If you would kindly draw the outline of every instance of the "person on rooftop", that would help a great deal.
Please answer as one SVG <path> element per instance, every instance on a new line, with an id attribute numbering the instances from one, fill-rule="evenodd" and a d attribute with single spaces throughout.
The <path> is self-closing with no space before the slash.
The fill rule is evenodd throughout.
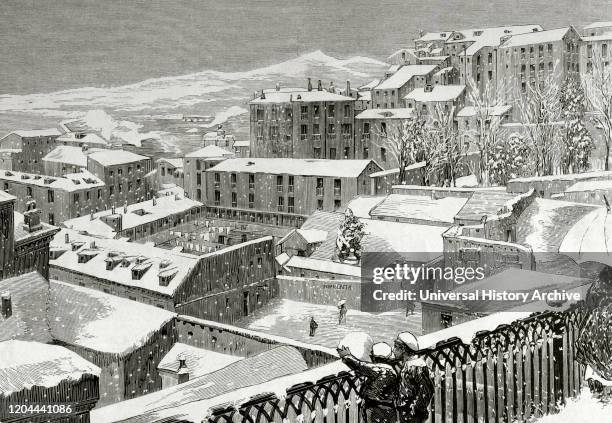
<path id="1" fill-rule="evenodd" d="M 314 337 L 317 329 L 318 328 L 318 324 L 315 320 L 313 316 L 311 316 L 310 320 L 310 324 L 309 326 L 310 330 L 309 335 L 312 337 Z"/>
<path id="2" fill-rule="evenodd" d="M 429 406 L 434 393 L 434 385 L 425 361 L 416 355 L 419 347 L 417 338 L 411 332 L 403 332 L 398 335 L 394 343 L 393 354 L 395 355 L 399 378 L 399 388 L 396 400 L 396 406 L 400 423 L 422 423 L 426 421 L 429 416 Z"/>
<path id="3" fill-rule="evenodd" d="M 373 345 L 370 354 L 372 362 L 363 361 L 355 357 L 346 346 L 338 348 L 338 353 L 343 362 L 359 376 L 366 378 L 361 393 L 364 402 L 361 410 L 363 423 L 390 423 L 397 422 L 397 413 L 395 407 L 395 401 L 398 390 L 399 381 L 397 372 L 393 365 L 394 358 L 391 347 L 387 343 L 382 342 Z"/>
<path id="4" fill-rule="evenodd" d="M 346 300 L 342 299 L 338 304 L 339 314 L 338 320 L 339 318 L 338 324 L 346 323 L 346 316 L 348 312 L 348 310 L 346 306 Z"/>

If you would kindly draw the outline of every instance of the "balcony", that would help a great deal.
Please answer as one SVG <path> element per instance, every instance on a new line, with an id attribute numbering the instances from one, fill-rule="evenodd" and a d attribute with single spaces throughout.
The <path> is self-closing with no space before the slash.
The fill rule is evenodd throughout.
<path id="1" fill-rule="evenodd" d="M 316 195 L 319 196 L 323 196 L 324 194 L 324 188 L 322 187 L 316 187 Z"/>

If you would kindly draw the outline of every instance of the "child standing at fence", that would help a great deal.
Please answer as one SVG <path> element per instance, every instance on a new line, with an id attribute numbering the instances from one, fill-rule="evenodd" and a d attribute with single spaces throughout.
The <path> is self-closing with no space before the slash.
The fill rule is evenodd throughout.
<path id="1" fill-rule="evenodd" d="M 393 352 L 398 361 L 399 369 L 399 389 L 396 401 L 396 406 L 400 423 L 422 423 L 426 421 L 429 415 L 429 406 L 434 393 L 434 385 L 425 361 L 418 357 L 416 353 L 419 349 L 418 341 L 416 337 L 409 332 L 403 332 L 398 335 L 394 343 L 394 347 Z"/>

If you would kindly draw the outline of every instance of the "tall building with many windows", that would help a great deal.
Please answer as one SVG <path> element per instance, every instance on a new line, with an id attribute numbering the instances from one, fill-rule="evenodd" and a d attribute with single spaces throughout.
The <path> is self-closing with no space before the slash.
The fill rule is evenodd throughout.
<path id="1" fill-rule="evenodd" d="M 308 88 L 278 88 L 263 91 L 261 95 L 250 102 L 250 120 L 251 156 L 256 157 L 336 159 L 354 159 L 354 146 L 353 127 L 355 98 L 337 94 L 334 89 L 329 91 L 323 89 L 320 81 L 314 90 L 309 79 Z"/>

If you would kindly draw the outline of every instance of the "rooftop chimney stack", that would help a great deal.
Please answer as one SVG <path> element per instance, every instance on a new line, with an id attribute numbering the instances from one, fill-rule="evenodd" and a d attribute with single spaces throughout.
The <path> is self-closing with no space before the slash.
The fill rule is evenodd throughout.
<path id="1" fill-rule="evenodd" d="M 322 85 L 322 81 L 320 80 L 318 80 L 318 85 L 317 89 L 318 91 L 322 91 L 323 90 Z"/>
<path id="2" fill-rule="evenodd" d="M 265 93 L 263 89 L 262 88 L 260 99 L 264 100 L 265 99 L 266 99 Z"/>
<path id="3" fill-rule="evenodd" d="M 308 78 L 307 90 L 310 91 L 312 91 L 312 83 L 311 78 Z"/>
<path id="4" fill-rule="evenodd" d="M 94 213 L 92 210 L 90 213 L 90 220 L 93 221 L 94 219 Z"/>
<path id="5" fill-rule="evenodd" d="M 12 315 L 12 301 L 10 292 L 6 292 L 2 294 L 1 299 L 1 313 L 3 318 L 6 319 L 10 318 Z"/>
<path id="6" fill-rule="evenodd" d="M 329 90 L 330 93 L 335 93 L 335 89 L 334 82 L 332 81 L 330 81 Z"/>
<path id="7" fill-rule="evenodd" d="M 70 237 L 68 233 L 66 233 L 65 236 L 65 243 L 68 244 L 70 243 Z"/>
<path id="8" fill-rule="evenodd" d="M 123 212 L 125 214 L 127 214 L 128 210 L 128 207 L 127 200 L 124 205 Z"/>
<path id="9" fill-rule="evenodd" d="M 348 79 L 346 82 L 346 94 L 347 96 L 351 96 L 351 89 L 350 82 Z"/>
<path id="10" fill-rule="evenodd" d="M 42 229 L 40 217 L 41 212 L 36 207 L 36 203 L 33 199 L 26 202 L 26 211 L 23 213 L 24 219 L 23 229 L 28 232 L 34 232 Z"/>
<path id="11" fill-rule="evenodd" d="M 152 201 L 152 205 L 155 206 L 157 205 L 156 197 L 153 197 Z"/>
<path id="12" fill-rule="evenodd" d="M 280 87 L 281 87 L 279 82 L 277 82 L 275 88 L 277 92 L 280 91 Z"/>
<path id="13" fill-rule="evenodd" d="M 113 205 L 111 210 L 111 214 L 114 215 L 116 211 L 115 206 L 116 205 Z"/>
<path id="14" fill-rule="evenodd" d="M 183 353 L 182 353 L 177 356 L 177 358 L 179 362 L 179 366 L 177 371 L 178 379 L 178 384 L 181 384 L 186 382 L 189 381 L 189 372 L 186 363 L 186 359 Z"/>

